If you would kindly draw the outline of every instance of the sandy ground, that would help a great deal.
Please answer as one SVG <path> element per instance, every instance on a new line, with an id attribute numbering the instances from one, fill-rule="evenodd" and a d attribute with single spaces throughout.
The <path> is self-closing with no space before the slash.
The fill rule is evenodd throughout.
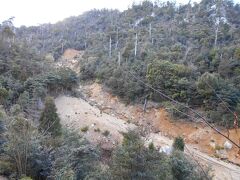
<path id="1" fill-rule="evenodd" d="M 91 105 L 87 102 L 82 99 L 78 98 L 71 97 L 65 96 L 59 96 L 55 101 L 61 120 L 61 123 L 67 127 L 72 128 L 78 131 L 86 137 L 90 142 L 94 143 L 101 144 L 106 147 L 110 148 L 115 146 L 122 138 L 121 132 L 127 132 L 128 129 L 132 129 L 136 128 L 136 126 L 114 116 L 115 115 L 110 115 L 100 111 L 97 107 Z M 106 131 L 110 132 L 108 136 L 102 134 Z M 85 132 L 83 132 L 84 127 L 85 128 L 89 129 Z"/>

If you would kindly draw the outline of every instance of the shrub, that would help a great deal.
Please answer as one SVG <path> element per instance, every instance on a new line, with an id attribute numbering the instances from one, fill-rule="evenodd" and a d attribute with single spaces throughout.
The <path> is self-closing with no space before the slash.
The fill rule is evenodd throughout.
<path id="1" fill-rule="evenodd" d="M 87 132 L 89 129 L 89 127 L 87 126 L 85 126 L 81 128 L 82 133 L 83 132 Z"/>
<path id="2" fill-rule="evenodd" d="M 61 128 L 60 119 L 57 113 L 57 111 L 54 100 L 52 97 L 46 97 L 45 103 L 45 107 L 42 113 L 39 121 L 40 121 L 39 129 L 44 132 L 48 132 L 55 137 L 61 135 Z"/>
<path id="3" fill-rule="evenodd" d="M 173 146 L 174 150 L 177 150 L 184 151 L 184 147 L 185 145 L 184 141 L 182 137 L 176 137 L 174 140 Z"/>
<path id="4" fill-rule="evenodd" d="M 107 137 L 110 133 L 108 130 L 105 130 L 102 134 Z"/>
<path id="5" fill-rule="evenodd" d="M 98 128 L 93 130 L 95 131 L 93 132 L 100 132 L 102 131 Z"/>

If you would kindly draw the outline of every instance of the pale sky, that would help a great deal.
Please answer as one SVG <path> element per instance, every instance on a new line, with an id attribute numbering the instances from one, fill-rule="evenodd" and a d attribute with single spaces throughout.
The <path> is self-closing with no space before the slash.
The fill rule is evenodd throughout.
<path id="1" fill-rule="evenodd" d="M 18 27 L 22 25 L 30 26 L 31 25 L 36 25 L 46 23 L 54 23 L 68 17 L 72 16 L 76 16 L 81 14 L 86 11 L 93 9 L 101 9 L 103 8 L 124 10 L 128 8 L 134 2 L 139 2 L 142 0 L 1 0 L 0 7 L 0 22 L 9 18 L 15 16 L 14 25 Z M 190 0 L 176 0 L 175 2 L 185 4 Z M 235 0 L 235 2 L 240 2 L 240 0 Z M 192 0 L 199 2 L 201 0 Z M 161 0 L 164 1 L 166 0 Z"/>

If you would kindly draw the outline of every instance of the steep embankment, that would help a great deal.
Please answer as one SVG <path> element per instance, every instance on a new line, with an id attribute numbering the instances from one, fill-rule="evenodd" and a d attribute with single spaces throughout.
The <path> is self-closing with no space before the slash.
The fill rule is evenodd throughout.
<path id="1" fill-rule="evenodd" d="M 219 160 L 208 155 L 214 155 L 214 151 L 208 143 L 213 142 L 217 145 L 222 145 L 225 140 L 215 133 L 212 130 L 200 123 L 199 124 L 179 121 L 172 121 L 165 110 L 161 108 L 158 108 L 156 104 L 150 103 L 146 113 L 143 112 L 141 105 L 126 105 L 117 98 L 108 93 L 100 84 L 94 83 L 92 84 L 79 87 L 79 91 L 81 91 L 85 99 L 65 96 L 61 96 L 56 99 L 56 105 L 63 124 L 68 127 L 72 127 L 76 129 L 92 142 L 97 143 L 108 149 L 113 147 L 120 141 L 122 137 L 120 132 L 125 132 L 129 128 L 141 128 L 145 135 L 146 143 L 150 142 L 154 142 L 155 146 L 159 148 L 159 147 L 172 144 L 172 138 L 180 135 L 184 137 L 187 144 L 186 153 L 193 157 L 203 164 L 211 166 L 215 175 L 215 179 L 240 179 L 240 167 Z M 65 58 L 63 61 L 62 65 L 77 68 L 78 61 Z M 237 149 L 235 147 L 227 154 L 229 159 L 238 162 Z M 233 136 L 235 132 L 231 131 L 231 136 Z M 68 62 L 73 65 L 70 66 Z"/>
<path id="2" fill-rule="evenodd" d="M 120 132 L 126 132 L 130 128 L 136 128 L 136 126 L 131 123 L 127 122 L 128 116 L 131 116 L 133 121 L 136 117 L 137 118 L 136 114 L 131 112 L 139 112 L 140 110 L 138 106 L 126 106 L 118 101 L 116 97 L 113 97 L 109 94 L 106 98 L 103 94 L 98 96 L 97 101 L 102 95 L 103 100 L 99 103 L 95 102 L 95 105 L 91 105 L 96 99 L 92 96 L 89 97 L 88 102 L 80 98 L 71 97 L 65 96 L 61 96 L 56 99 L 56 103 L 63 125 L 74 128 L 84 135 L 84 136 L 93 143 L 100 144 L 104 148 L 108 149 L 113 147 L 120 141 L 122 137 Z M 203 164 L 211 166 L 215 175 L 215 179 L 236 179 L 236 180 L 240 178 L 240 168 L 234 165 L 216 159 L 206 154 L 201 152 L 193 146 L 191 144 L 187 144 L 186 153 L 193 157 Z M 167 133 L 161 131 L 158 133 L 150 133 L 145 136 L 146 143 L 150 141 L 154 143 L 157 148 L 167 145 L 171 146 L 172 141 L 169 137 L 163 136 Z M 118 111 L 115 112 L 112 103 L 117 103 Z M 88 127 L 88 132 L 82 132 L 83 127 Z M 159 111 L 163 115 L 155 117 L 165 117 L 164 111 Z M 104 106 L 102 102 L 109 102 L 109 106 Z M 110 131 L 109 135 L 102 135 L 106 131 Z M 88 92 L 91 93 L 89 86 L 85 86 L 84 88 L 89 90 Z M 95 86 L 101 87 L 99 84 L 94 84 L 90 86 Z M 141 125 L 140 124 L 138 127 L 139 129 Z M 103 107 L 100 110 L 99 107 Z M 163 119 L 159 119 L 160 122 Z M 102 103 L 102 106 L 99 105 Z M 152 110 L 156 112 L 156 110 Z"/>
<path id="3" fill-rule="evenodd" d="M 86 101 L 80 98 L 77 98 L 65 96 L 59 96 L 55 101 L 61 120 L 62 124 L 83 133 L 88 140 L 93 143 L 102 145 L 109 148 L 113 147 L 120 141 L 122 137 L 121 132 L 127 132 L 128 129 L 133 129 L 137 127 L 133 124 L 127 123 L 127 122 L 113 115 L 110 115 L 102 111 L 95 106 L 90 104 Z"/>

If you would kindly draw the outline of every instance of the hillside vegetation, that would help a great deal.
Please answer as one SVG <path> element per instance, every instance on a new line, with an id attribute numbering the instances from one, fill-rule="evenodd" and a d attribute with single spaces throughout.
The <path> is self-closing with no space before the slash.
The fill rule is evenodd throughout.
<path id="1" fill-rule="evenodd" d="M 84 57 L 86 61 L 80 71 L 82 80 L 96 79 L 110 88 L 114 94 L 119 96 L 128 103 L 138 101 L 142 102 L 146 98 L 159 102 L 166 100 L 133 78 L 130 72 L 155 88 L 175 99 L 192 107 L 204 110 L 210 121 L 229 127 L 233 126 L 233 117 L 228 108 L 239 113 L 240 109 L 239 102 L 239 80 L 240 76 L 239 65 L 240 60 L 239 35 L 239 24 L 240 6 L 229 0 L 203 0 L 199 3 L 196 3 L 178 6 L 170 2 L 165 3 L 144 1 L 139 5 L 134 3 L 131 8 L 122 12 L 115 10 L 93 10 L 77 17 L 71 17 L 54 25 L 46 24 L 36 27 L 20 27 L 16 32 L 21 41 L 25 41 L 33 49 L 40 53 L 51 53 L 57 61 L 66 48 L 72 48 L 85 51 Z M 173 114 L 179 114 L 173 110 L 179 107 L 171 107 Z"/>
<path id="2" fill-rule="evenodd" d="M 162 154 L 151 144 L 147 148 L 138 130 L 122 133 L 123 141 L 113 149 L 106 162 L 104 155 L 105 151 L 97 146 L 90 143 L 77 132 L 62 126 L 53 97 L 63 94 L 78 96 L 75 88 L 79 82 L 93 80 L 100 82 L 110 89 L 113 94 L 118 96 L 126 103 L 144 102 L 151 100 L 165 105 L 176 119 L 186 117 L 179 113 L 178 109 L 187 113 L 187 109 L 169 104 L 163 97 L 136 79 L 136 77 L 174 99 L 193 108 L 200 110 L 208 117 L 209 122 L 228 127 L 233 127 L 234 116 L 230 112 L 240 113 L 240 65 L 240 31 L 239 24 L 240 6 L 228 0 L 203 0 L 199 3 L 178 6 L 171 2 L 164 3 L 144 1 L 140 4 L 134 4 L 128 10 L 121 12 L 114 10 L 93 10 L 76 17 L 71 17 L 55 24 L 45 24 L 33 27 L 14 27 L 11 19 L 5 21 L 0 24 L 0 168 L 0 174 L 13 179 L 118 179 L 142 179 L 146 180 L 159 179 L 208 179 L 212 178 L 207 168 L 202 169 L 193 159 L 182 152 L 184 148 L 184 142 L 175 146 L 171 155 Z M 83 52 L 79 74 L 66 67 L 56 67 L 56 63 L 67 48 L 72 48 Z M 110 131 L 106 131 L 101 134 L 107 137 Z M 80 131 L 87 132 L 89 127 L 85 127 Z"/>

